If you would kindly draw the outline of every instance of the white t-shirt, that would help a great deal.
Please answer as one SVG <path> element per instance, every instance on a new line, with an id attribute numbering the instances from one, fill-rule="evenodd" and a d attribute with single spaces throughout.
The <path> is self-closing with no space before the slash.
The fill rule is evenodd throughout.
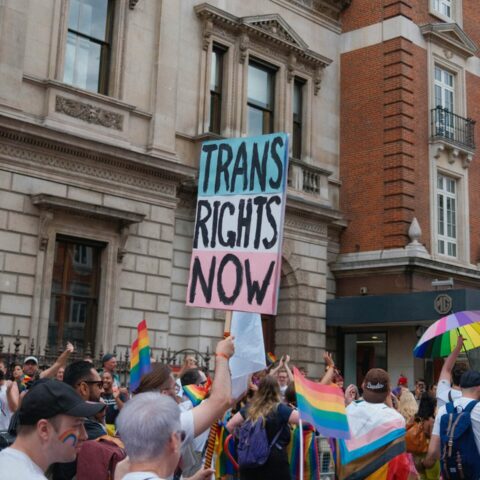
<path id="1" fill-rule="evenodd" d="M 9 425 L 12 414 L 8 404 L 7 395 L 7 388 L 6 384 L 0 385 L 0 430 L 8 430 Z"/>
<path id="2" fill-rule="evenodd" d="M 47 480 L 41 468 L 36 464 L 24 453 L 16 449 L 10 447 L 0 451 L 0 476 L 2 480 L 18 480 L 22 479 L 35 480 Z"/>
<path id="3" fill-rule="evenodd" d="M 180 421 L 182 430 L 185 431 L 185 439 L 182 445 L 184 445 L 194 440 L 194 423 L 193 414 L 192 410 L 180 411 Z"/>
<path id="4" fill-rule="evenodd" d="M 210 429 L 208 429 L 201 433 L 196 437 L 195 437 L 193 441 L 193 447 L 195 452 L 202 452 L 209 435 Z M 181 412 L 187 411 L 191 411 L 193 408 L 193 403 L 188 399 L 179 404 Z M 192 419 L 193 422 L 193 416 Z M 183 424 L 182 427 L 183 429 Z"/>
<path id="5" fill-rule="evenodd" d="M 471 416 L 472 427 L 478 451 L 480 452 L 480 402 L 472 409 Z M 438 409 L 433 428 L 432 435 L 440 436 L 440 425 L 441 417 L 446 414 L 446 406 L 444 405 Z M 474 399 L 463 397 L 461 397 L 453 401 L 455 407 L 459 406 L 466 407 Z"/>
<path id="6" fill-rule="evenodd" d="M 436 395 L 437 401 L 437 407 L 440 407 L 450 402 L 449 396 L 449 392 L 452 400 L 454 400 L 462 397 L 462 392 L 459 390 L 451 388 L 450 382 L 444 379 L 438 382 L 437 387 L 437 391 Z"/>
<path id="7" fill-rule="evenodd" d="M 122 480 L 162 480 L 162 479 L 152 472 L 131 472 L 133 473 L 129 473 L 122 478 Z"/>

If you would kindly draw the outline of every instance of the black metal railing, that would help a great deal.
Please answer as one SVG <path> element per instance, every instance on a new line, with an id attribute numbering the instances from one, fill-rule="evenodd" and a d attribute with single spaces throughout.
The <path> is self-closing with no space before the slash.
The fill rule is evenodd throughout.
<path id="1" fill-rule="evenodd" d="M 470 150 L 474 150 L 475 148 L 474 129 L 476 121 L 468 118 L 464 118 L 457 115 L 445 108 L 439 106 L 431 110 L 431 127 L 432 137 L 443 139 L 453 144 L 464 147 Z"/>
<path id="2" fill-rule="evenodd" d="M 47 343 L 42 352 L 39 346 L 35 344 L 34 339 L 22 342 L 19 331 L 13 341 L 5 341 L 4 337 L 0 337 L 0 359 L 4 360 L 8 367 L 15 362 L 23 363 L 24 358 L 28 356 L 34 356 L 38 358 L 40 370 L 45 370 L 54 363 L 57 358 L 62 352 L 62 348 L 50 347 Z M 197 364 L 201 367 L 205 367 L 210 370 L 211 355 L 208 348 L 203 353 L 193 349 L 185 349 L 178 351 L 174 351 L 169 348 L 163 349 L 156 349 L 152 360 L 158 363 L 168 364 L 174 371 L 178 370 L 182 365 L 186 356 L 192 356 L 197 360 Z M 113 347 L 112 353 L 117 357 L 117 371 L 123 384 L 128 386 L 130 366 L 130 348 L 123 346 Z M 102 369 L 102 358 L 104 354 L 103 348 L 96 355 L 92 354 L 89 344 L 85 350 L 76 350 L 70 355 L 68 363 L 90 357 L 96 369 Z"/>

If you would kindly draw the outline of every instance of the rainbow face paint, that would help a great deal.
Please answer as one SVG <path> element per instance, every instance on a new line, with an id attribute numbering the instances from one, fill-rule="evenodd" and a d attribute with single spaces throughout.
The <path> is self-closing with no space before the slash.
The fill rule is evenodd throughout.
<path id="1" fill-rule="evenodd" d="M 61 434 L 58 438 L 61 442 L 65 444 L 69 444 L 73 447 L 75 447 L 76 446 L 78 441 L 77 431 L 76 427 L 71 429 L 67 430 Z"/>

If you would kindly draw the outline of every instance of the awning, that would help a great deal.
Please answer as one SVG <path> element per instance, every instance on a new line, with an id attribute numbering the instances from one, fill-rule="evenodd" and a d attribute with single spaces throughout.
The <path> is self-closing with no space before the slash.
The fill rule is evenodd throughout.
<path id="1" fill-rule="evenodd" d="M 402 294 L 372 295 L 349 297 L 341 297 L 327 301 L 326 318 L 327 326 L 341 327 L 346 326 L 407 324 L 411 323 L 416 324 L 428 323 L 450 313 L 465 310 L 480 310 L 480 290 L 468 289 L 433 291 Z"/>

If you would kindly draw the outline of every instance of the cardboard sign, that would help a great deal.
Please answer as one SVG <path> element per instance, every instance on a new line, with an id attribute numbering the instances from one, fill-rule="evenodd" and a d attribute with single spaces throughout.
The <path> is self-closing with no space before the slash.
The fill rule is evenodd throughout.
<path id="1" fill-rule="evenodd" d="M 281 265 L 282 242 L 288 166 L 288 135 L 283 133 L 255 137 L 230 139 L 207 142 L 202 145 L 199 169 L 198 197 L 189 283 L 187 293 L 187 305 L 201 307 L 271 314 L 276 314 Z"/>

